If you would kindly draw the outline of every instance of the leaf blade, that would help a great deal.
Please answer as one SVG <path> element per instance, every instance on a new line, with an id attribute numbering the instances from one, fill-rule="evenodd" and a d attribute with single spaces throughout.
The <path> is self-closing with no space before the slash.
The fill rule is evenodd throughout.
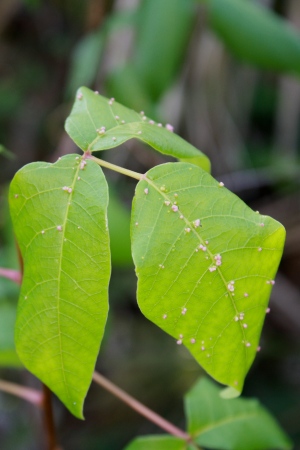
<path id="1" fill-rule="evenodd" d="M 206 378 L 202 378 L 185 396 L 185 409 L 188 422 L 188 430 L 196 442 L 200 445 L 210 448 L 217 448 L 227 450 L 232 450 L 242 448 L 246 450 L 263 450 L 267 448 L 281 448 L 286 449 L 291 448 L 291 442 L 271 415 L 257 400 L 249 399 L 245 399 L 223 400 L 220 396 L 220 388 Z"/>
<path id="2" fill-rule="evenodd" d="M 115 148 L 130 139 L 135 138 L 144 142 L 163 154 L 169 155 L 182 160 L 190 160 L 191 162 L 200 166 L 205 170 L 210 171 L 210 163 L 208 158 L 204 154 L 175 134 L 165 128 L 154 123 L 155 121 L 143 120 L 143 116 L 134 111 L 129 109 L 118 103 L 96 94 L 87 88 L 83 87 L 78 90 L 75 102 L 72 111 L 66 121 L 65 128 L 68 134 L 83 151 L 100 151 Z M 105 132 L 101 131 L 101 127 L 105 127 Z"/>
<path id="3" fill-rule="evenodd" d="M 152 435 L 148 436 L 139 437 L 130 442 L 128 446 L 126 446 L 124 450 L 186 450 L 187 446 L 186 447 L 186 442 L 182 439 L 173 436 L 163 435 L 150 436 Z"/>
<path id="4" fill-rule="evenodd" d="M 16 315 L 16 309 L 14 305 L 7 301 L 1 301 L 0 304 L 0 366 L 9 367 L 23 367 L 16 352 L 14 343 L 13 332 Z"/>
<path id="5" fill-rule="evenodd" d="M 109 244 L 106 213 L 108 200 L 107 184 L 100 168 L 91 161 L 87 161 L 83 169 L 79 158 L 75 155 L 67 155 L 54 164 L 34 163 L 24 167 L 15 175 L 10 188 L 10 207 L 14 228 L 24 261 L 24 276 L 19 300 L 15 336 L 17 351 L 25 366 L 53 390 L 74 415 L 81 418 L 84 399 L 90 383 L 105 325 L 108 311 L 107 291 L 110 273 Z"/>
<path id="6" fill-rule="evenodd" d="M 198 168 L 186 163 L 169 163 L 151 169 L 137 186 L 134 200 L 131 226 L 132 250 L 138 281 L 137 295 L 139 307 L 145 316 L 177 340 L 179 344 L 183 343 L 207 372 L 217 380 L 241 392 L 245 377 L 254 359 L 273 281 L 282 252 L 285 234 L 284 228 L 271 218 L 254 213 L 241 200 L 221 186 L 210 175 Z M 221 255 L 221 266 L 217 265 L 217 255 Z M 203 226 L 194 227 L 199 219 Z"/>

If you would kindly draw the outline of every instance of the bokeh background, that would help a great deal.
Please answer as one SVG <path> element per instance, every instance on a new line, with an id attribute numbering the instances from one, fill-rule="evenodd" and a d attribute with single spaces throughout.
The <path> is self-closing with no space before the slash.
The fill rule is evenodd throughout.
<path id="1" fill-rule="evenodd" d="M 258 398 L 275 416 L 300 450 L 300 165 L 300 0 L 273 0 L 249 1 L 261 5 L 258 16 L 242 15 L 237 8 L 247 0 L 38 0 L 0 0 L 0 266 L 17 268 L 18 264 L 7 204 L 8 185 L 15 172 L 25 164 L 38 160 L 53 161 L 63 154 L 79 151 L 64 131 L 64 122 L 71 108 L 76 89 L 83 84 L 165 123 L 172 123 L 177 133 L 208 155 L 212 163 L 212 174 L 256 210 L 272 216 L 284 224 L 287 231 L 286 247 L 271 299 L 271 313 L 267 317 L 262 336 L 261 349 L 246 380 L 244 395 Z M 109 212 L 113 267 L 110 289 L 110 312 L 107 329 L 97 363 L 98 370 L 150 407 L 178 425 L 184 426 L 182 396 L 203 372 L 184 349 L 175 345 L 173 340 L 147 321 L 138 310 L 135 296 L 136 282 L 130 251 L 129 226 L 130 208 L 135 182 L 117 173 L 105 171 L 111 188 L 111 202 Z M 92 386 L 86 401 L 84 423 L 73 418 L 58 401 L 54 399 L 55 418 L 59 440 L 64 449 L 120 450 L 136 435 L 160 431 L 98 386 Z M 37 450 L 44 447 L 44 439 L 40 412 L 23 401 L 0 392 L 0 448 L 4 450 Z M 38 388 L 40 383 L 20 366 L 13 347 L 13 331 L 18 288 L 9 281 L 0 278 L 0 377 Z M 167 159 L 134 140 L 117 149 L 105 152 L 103 158 L 141 173 Z M 274 30 L 264 26 L 265 15 L 277 18 Z M 251 38 L 242 40 L 245 29 Z"/>

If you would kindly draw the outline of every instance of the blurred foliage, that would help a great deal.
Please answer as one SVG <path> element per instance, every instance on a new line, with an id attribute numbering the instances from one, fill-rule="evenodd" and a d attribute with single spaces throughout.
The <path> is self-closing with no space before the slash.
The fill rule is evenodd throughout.
<path id="1" fill-rule="evenodd" d="M 13 160 L 0 153 L 0 266 L 17 268 L 17 259 L 6 202 L 7 183 L 22 165 L 37 160 L 55 161 L 60 156 L 77 150 L 63 132 L 63 123 L 70 110 L 72 98 L 79 84 L 85 85 L 165 123 L 172 123 L 181 136 L 208 155 L 212 162 L 213 174 L 247 202 L 252 208 L 280 220 L 287 229 L 286 250 L 271 301 L 272 312 L 265 325 L 260 353 L 246 381 L 245 393 L 257 397 L 272 411 L 295 442 L 295 448 L 300 448 L 300 294 L 300 210 L 299 193 L 300 107 L 299 56 L 300 5 L 298 0 L 205 0 L 2 0 L 0 6 L 0 143 L 16 155 Z M 134 276 L 129 248 L 128 214 L 135 184 L 117 174 L 106 172 L 113 187 L 110 210 L 111 242 L 114 264 L 110 290 L 111 308 L 105 341 L 100 352 L 98 366 L 107 376 L 174 423 L 180 423 L 183 416 L 180 398 L 199 375 L 200 369 L 183 349 L 174 348 L 173 340 L 142 318 L 136 305 Z M 86 402 L 86 423 L 80 424 L 55 402 L 59 439 L 65 448 L 120 450 L 137 434 L 157 433 L 157 429 L 106 393 L 93 386 Z M 6 450 L 41 449 L 40 419 L 29 405 L 0 392 L 0 447 Z M 105 152 L 109 161 L 142 172 L 166 160 L 162 155 L 145 151 L 141 143 L 129 140 L 120 150 Z M 1 336 L 12 320 L 19 290 L 11 282 L 0 279 L 0 316 Z M 36 383 L 26 372 L 1 368 L 1 377 L 27 384 Z M 11 349 L 12 333 L 5 334 L 0 349 Z M 294 79 L 279 71 L 297 74 Z"/>
<path id="2" fill-rule="evenodd" d="M 211 0 L 209 3 L 209 17 L 212 26 L 222 40 L 236 56 L 261 68 L 278 70 L 290 73 L 300 74 L 300 35 L 287 23 L 268 11 L 249 0 Z"/>

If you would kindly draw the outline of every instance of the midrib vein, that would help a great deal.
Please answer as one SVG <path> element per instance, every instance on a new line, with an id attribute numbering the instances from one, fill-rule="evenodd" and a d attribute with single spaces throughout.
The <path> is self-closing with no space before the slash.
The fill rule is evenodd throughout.
<path id="1" fill-rule="evenodd" d="M 183 221 L 189 226 L 191 230 L 196 236 L 201 244 L 206 246 L 206 250 L 210 258 L 212 263 L 215 264 L 214 256 L 206 245 L 205 242 L 197 232 L 193 226 L 192 222 L 189 221 L 180 209 L 179 206 L 177 213 L 183 215 Z M 174 203 L 172 199 L 162 191 L 159 188 L 155 183 L 158 183 L 158 179 L 154 181 L 145 176 L 144 179 L 147 182 L 164 198 L 168 201 L 170 201 L 170 205 L 173 205 Z M 227 283 L 219 267 L 217 267 L 216 270 L 220 277 L 225 287 L 226 292 L 230 299 L 236 315 L 240 312 L 237 309 L 235 302 L 230 292 L 227 287 Z M 242 335 L 243 339 L 246 340 L 245 331 L 240 323 L 240 328 Z M 247 350 L 245 346 L 244 350 L 245 358 L 245 368 L 247 365 Z"/>
<path id="2" fill-rule="evenodd" d="M 63 358 L 62 345 L 61 333 L 60 312 L 60 298 L 61 280 L 63 253 L 66 225 L 70 207 L 74 192 L 76 181 L 80 168 L 80 160 L 78 160 L 78 166 L 75 172 L 73 182 L 71 186 L 72 190 L 71 194 L 67 198 L 67 206 L 64 220 L 62 224 L 61 243 L 61 249 L 59 261 L 58 272 L 58 278 L 57 301 L 57 315 L 58 331 L 60 352 L 61 362 L 61 367 L 65 389 L 68 397 L 71 399 L 70 394 L 66 380 L 65 374 L 65 370 Z"/>

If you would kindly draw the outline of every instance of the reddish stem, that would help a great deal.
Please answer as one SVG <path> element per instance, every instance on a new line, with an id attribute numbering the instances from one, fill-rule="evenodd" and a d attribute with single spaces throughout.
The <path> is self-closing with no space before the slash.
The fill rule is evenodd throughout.
<path id="1" fill-rule="evenodd" d="M 44 412 L 44 428 L 46 432 L 46 439 L 48 450 L 59 450 L 59 445 L 58 447 L 54 422 L 53 415 L 51 396 L 51 391 L 47 386 L 43 384 L 43 402 L 42 404 Z"/>
<path id="2" fill-rule="evenodd" d="M 21 284 L 22 280 L 22 273 L 16 270 L 4 268 L 0 268 L 0 276 L 1 276 L 10 280 L 18 284 Z"/>
<path id="3" fill-rule="evenodd" d="M 96 383 L 100 385 L 105 389 L 110 392 L 124 402 L 133 409 L 145 417 L 150 421 L 156 424 L 162 429 L 175 436 L 185 440 L 188 442 L 192 442 L 192 438 L 185 432 L 166 420 L 131 396 L 108 380 L 100 374 L 98 372 L 94 372 L 93 379 Z"/>
<path id="4" fill-rule="evenodd" d="M 37 406 L 42 406 L 43 402 L 43 396 L 41 392 L 37 390 L 27 387 L 19 385 L 18 384 L 2 380 L 0 380 L 0 390 L 4 392 L 9 393 L 16 396 L 28 401 L 33 404 Z"/>

